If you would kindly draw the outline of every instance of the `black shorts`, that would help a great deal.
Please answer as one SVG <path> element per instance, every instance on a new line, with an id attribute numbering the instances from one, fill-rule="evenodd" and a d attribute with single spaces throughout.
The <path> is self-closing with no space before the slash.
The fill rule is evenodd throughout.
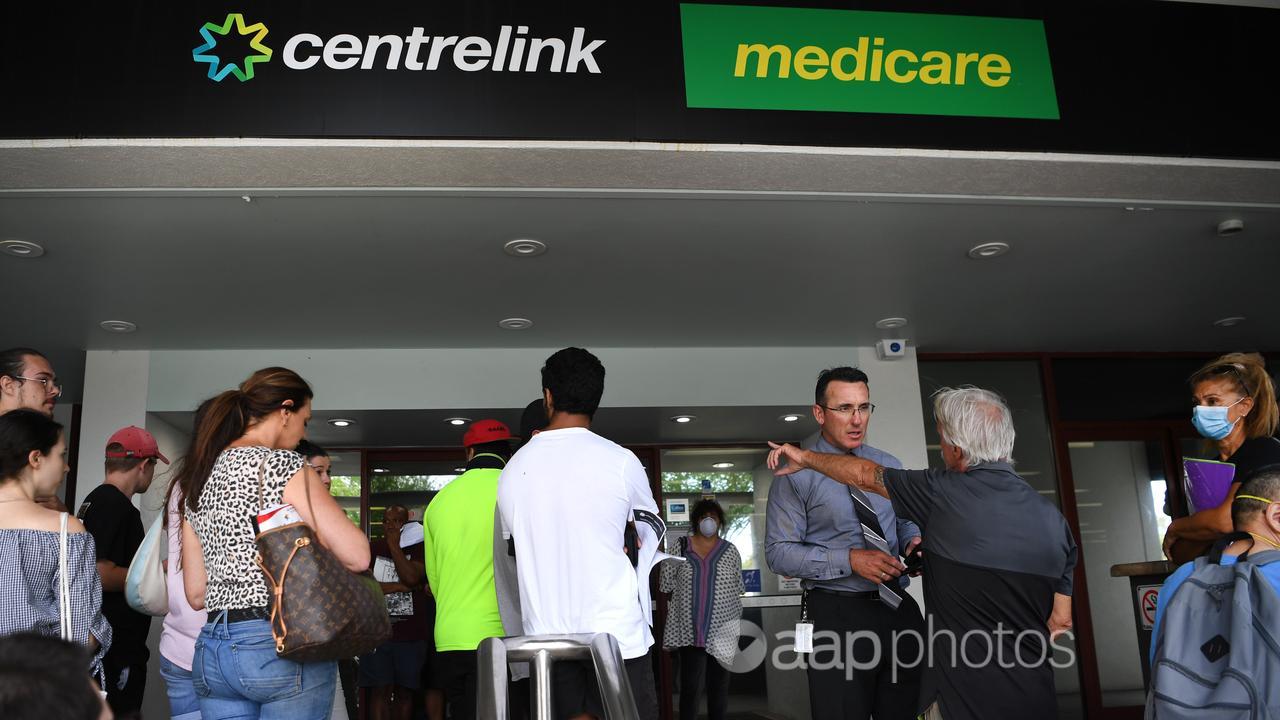
<path id="1" fill-rule="evenodd" d="M 552 686 L 556 717 L 561 720 L 586 713 L 602 718 L 605 714 L 600 692 L 591 661 L 559 661 L 554 663 L 552 670 Z M 652 665 L 652 652 L 623 662 L 636 701 L 639 720 L 658 720 L 657 696 Z"/>
<path id="2" fill-rule="evenodd" d="M 105 676 L 108 703 L 116 717 L 128 717 L 136 715 L 141 709 L 145 691 L 147 668 L 145 662 L 122 665 L 118 665 L 115 661 L 104 659 L 103 667 Z"/>

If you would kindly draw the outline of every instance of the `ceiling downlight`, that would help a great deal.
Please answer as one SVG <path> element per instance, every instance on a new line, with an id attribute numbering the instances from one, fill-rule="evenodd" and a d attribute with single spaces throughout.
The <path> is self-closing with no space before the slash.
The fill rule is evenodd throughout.
<path id="1" fill-rule="evenodd" d="M 989 242 L 972 247 L 967 253 L 968 257 L 976 260 L 989 259 L 1003 255 L 1009 252 L 1011 248 L 1008 243 L 1000 242 Z"/>
<path id="2" fill-rule="evenodd" d="M 120 320 L 106 320 L 98 324 L 101 328 L 109 332 L 123 334 L 132 333 L 137 330 L 137 325 L 131 322 Z"/>
<path id="3" fill-rule="evenodd" d="M 547 246 L 544 242 L 533 239 L 522 238 L 509 241 L 503 245 L 503 249 L 505 253 L 514 257 L 533 257 L 541 255 L 547 252 Z"/>
<path id="4" fill-rule="evenodd" d="M 531 328 L 534 324 L 532 320 L 525 318 L 514 317 L 504 319 L 498 322 L 498 326 L 503 329 L 508 330 L 525 330 Z"/>
<path id="5" fill-rule="evenodd" d="M 0 240 L 0 252 L 14 257 L 29 259 L 39 257 L 45 254 L 45 249 L 40 244 L 30 241 L 14 239 Z"/>

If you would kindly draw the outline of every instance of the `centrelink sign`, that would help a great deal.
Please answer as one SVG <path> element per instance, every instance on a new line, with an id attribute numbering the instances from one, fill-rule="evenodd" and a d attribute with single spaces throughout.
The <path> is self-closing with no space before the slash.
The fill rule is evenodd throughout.
<path id="1" fill-rule="evenodd" d="M 596 54 L 607 41 L 589 38 L 585 28 L 575 27 L 569 37 L 539 37 L 531 35 L 529 25 L 501 25 L 493 36 L 428 35 L 422 27 L 413 27 L 405 34 L 359 35 L 341 33 L 325 37 L 311 33 L 294 34 L 285 40 L 280 53 L 282 64 L 290 70 L 303 71 L 318 67 L 334 70 L 376 70 L 435 71 L 449 67 L 463 72 L 554 73 L 602 73 Z M 197 30 L 202 42 L 192 50 L 193 61 L 208 64 L 207 77 L 218 83 L 231 76 L 242 83 L 255 78 L 255 66 L 272 60 L 276 52 L 265 43 L 269 31 L 264 23 L 247 21 L 242 13 L 230 13 L 220 21 L 206 23 Z M 249 51 L 228 55 L 222 48 L 231 46 L 238 35 L 241 46 L 247 38 Z"/>

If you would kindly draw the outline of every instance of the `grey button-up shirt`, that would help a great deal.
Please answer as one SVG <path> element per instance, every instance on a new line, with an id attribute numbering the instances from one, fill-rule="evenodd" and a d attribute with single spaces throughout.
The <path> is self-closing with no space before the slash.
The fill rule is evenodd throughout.
<path id="1" fill-rule="evenodd" d="M 804 588 L 816 587 L 842 591 L 862 592 L 875 590 L 877 585 L 853 573 L 850 564 L 849 549 L 867 549 L 848 487 L 811 469 L 805 469 L 790 475 L 775 478 L 769 492 L 766 520 L 766 559 L 771 570 L 780 575 L 802 578 Z M 898 518 L 889 500 L 874 494 L 867 494 L 891 550 L 896 554 L 913 538 L 921 534 L 915 523 Z M 851 454 L 891 468 L 902 468 L 901 462 L 892 455 L 865 444 Z M 810 449 L 820 452 L 840 454 L 840 450 L 820 436 Z M 910 581 L 904 574 L 900 579 L 901 586 L 906 587 Z"/>

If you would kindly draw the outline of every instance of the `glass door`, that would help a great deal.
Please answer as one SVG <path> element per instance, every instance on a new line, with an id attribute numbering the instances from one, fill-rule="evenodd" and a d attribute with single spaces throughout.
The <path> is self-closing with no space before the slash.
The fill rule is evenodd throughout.
<path id="1" fill-rule="evenodd" d="M 1128 577 L 1111 575 L 1114 565 L 1163 561 L 1161 541 L 1171 520 L 1169 513 L 1178 494 L 1171 486 L 1174 476 L 1172 459 L 1179 450 L 1166 430 L 1155 429 L 1068 429 L 1065 433 L 1067 463 L 1079 521 L 1080 560 L 1087 589 L 1087 613 L 1085 623 L 1077 622 L 1076 633 L 1089 633 L 1096 664 L 1088 698 L 1091 717 L 1137 717 L 1146 695 L 1139 622 L 1135 609 L 1134 593 Z M 1079 620 L 1082 609 L 1077 601 L 1076 613 Z"/>
<path id="2" fill-rule="evenodd" d="M 366 531 L 372 541 L 382 538 L 382 522 L 386 509 L 393 505 L 401 505 L 408 509 L 411 521 L 422 521 L 427 506 L 440 490 L 465 470 L 465 456 L 462 449 L 442 449 L 438 450 L 370 450 L 366 452 L 366 472 L 368 492 L 366 519 Z"/>

